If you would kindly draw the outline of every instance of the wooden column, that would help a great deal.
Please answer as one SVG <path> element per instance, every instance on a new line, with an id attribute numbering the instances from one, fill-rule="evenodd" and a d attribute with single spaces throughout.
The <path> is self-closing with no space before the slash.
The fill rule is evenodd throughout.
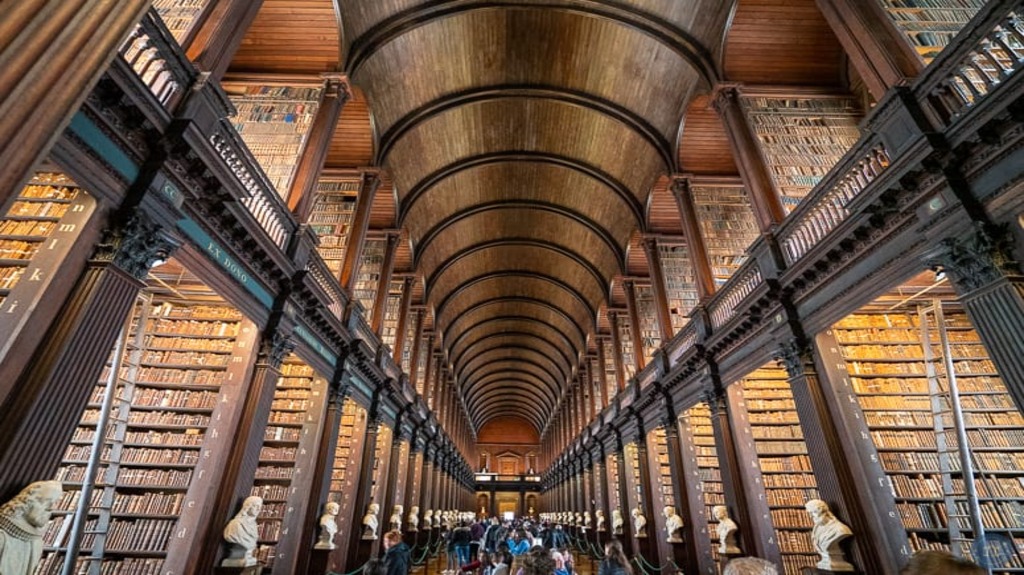
<path id="1" fill-rule="evenodd" d="M 605 468 L 603 450 L 598 448 L 592 456 L 592 478 L 594 485 L 594 496 L 595 504 L 591 511 L 593 515 L 594 542 L 600 549 L 609 539 L 611 510 L 609 492 L 609 484 Z M 598 509 L 605 515 L 604 531 L 598 531 L 597 526 L 597 513 Z"/>
<path id="2" fill-rule="evenodd" d="M 643 370 L 646 364 L 646 360 L 642 340 L 640 320 L 636 302 L 635 289 L 635 283 L 631 280 L 623 281 L 625 296 L 630 323 L 630 331 L 635 361 L 635 374 Z"/>
<path id="3" fill-rule="evenodd" d="M 933 265 L 941 265 L 948 275 L 970 320 L 989 353 L 1018 408 L 1024 411 L 1024 280 L 1012 252 L 1012 239 L 1002 229 L 977 229 L 966 237 L 943 240 L 936 252 Z"/>
<path id="4" fill-rule="evenodd" d="M 197 551 L 189 556 L 185 573 L 209 573 L 220 560 L 225 547 L 221 534 L 223 527 L 239 509 L 243 500 L 251 493 L 280 372 L 279 368 L 285 356 L 294 346 L 279 332 L 273 323 L 264 330 L 258 355 L 242 408 L 240 422 L 235 432 L 231 449 L 224 463 L 224 474 L 213 498 L 213 507 L 208 523 L 200 525 L 195 540 L 201 542 Z"/>
<path id="5" fill-rule="evenodd" d="M 732 405 L 721 386 L 716 373 L 705 376 L 712 380 L 705 384 L 703 399 L 708 404 L 726 504 L 731 517 L 739 526 L 737 541 L 745 554 L 765 557 L 766 542 L 770 536 L 765 533 L 771 530 L 770 521 L 765 527 L 759 527 L 762 517 L 756 515 L 752 506 L 757 502 L 757 510 L 763 514 L 767 507 L 764 501 L 758 501 L 758 492 L 764 493 L 763 487 L 758 482 L 757 489 L 748 493 L 744 480 L 744 468 L 751 466 L 747 451 L 741 453 L 737 448 L 736 421 L 743 424 L 738 428 L 744 439 L 751 440 L 750 426 L 744 408 L 741 418 L 734 417 Z M 776 550 L 776 561 L 779 556 Z"/>
<path id="6" fill-rule="evenodd" d="M 409 368 L 402 364 L 406 342 L 415 346 L 420 341 L 421 335 L 420 327 L 417 323 L 414 328 L 416 332 L 412 342 L 407 342 L 407 335 L 410 318 L 412 299 L 412 292 L 415 281 L 415 276 L 408 276 L 403 279 L 402 292 L 396 335 L 393 353 L 393 357 L 401 369 L 405 370 L 409 376 L 410 384 L 415 390 L 416 386 L 416 372 L 412 369 L 411 355 Z"/>
<path id="7" fill-rule="evenodd" d="M 0 213 L 5 213 L 34 168 L 46 155 L 107 67 L 120 44 L 149 7 L 148 0 L 82 0 L 71 2 L 56 0 L 20 0 L 5 3 L 0 20 L 0 167 Z"/>
<path id="8" fill-rule="evenodd" d="M 186 49 L 186 53 L 200 71 L 208 73 L 211 80 L 219 82 L 223 77 L 248 30 L 263 4 L 263 0 L 215 0 L 212 11 L 205 19 Z"/>
<path id="9" fill-rule="evenodd" d="M 617 434 L 616 443 L 617 448 L 616 459 L 617 471 L 619 480 L 617 497 L 619 503 L 618 508 L 621 512 L 623 517 L 623 526 L 622 533 L 614 536 L 624 542 L 624 547 L 630 548 L 631 544 L 625 542 L 633 540 L 633 527 L 629 495 L 629 490 L 627 486 L 627 468 L 625 460 L 624 451 L 621 435 Z M 611 516 L 608 521 L 611 522 Z"/>
<path id="10" fill-rule="evenodd" d="M 716 289 L 713 272 L 693 199 L 689 178 L 684 176 L 678 176 L 672 179 L 671 189 L 677 203 L 686 240 L 687 252 L 694 270 L 699 300 L 703 302 L 714 294 Z"/>
<path id="11" fill-rule="evenodd" d="M 666 403 L 664 420 L 662 424 L 666 439 L 666 448 L 670 470 L 671 484 L 676 510 L 681 518 L 691 518 L 693 514 L 690 508 L 691 504 L 686 492 L 685 470 L 682 460 L 682 451 L 677 417 L 668 398 Z M 707 523 L 699 524 L 688 520 L 684 520 L 680 543 L 667 542 L 667 533 L 657 533 L 659 539 L 666 542 L 668 556 L 687 573 L 696 573 L 699 569 L 697 550 L 707 535 Z M 704 508 L 703 501 L 699 507 Z"/>
<path id="12" fill-rule="evenodd" d="M 610 326 L 613 363 L 616 375 L 616 380 L 618 393 L 621 393 L 625 387 L 625 379 L 619 328 L 618 323 L 618 312 L 608 310 L 607 315 Z"/>
<path id="13" fill-rule="evenodd" d="M 726 389 L 723 400 L 727 403 L 723 413 L 721 406 L 712 408 L 712 420 L 717 444 L 721 449 L 719 456 L 727 505 L 731 508 L 744 509 L 746 514 L 741 522 L 735 515 L 745 546 L 741 547 L 746 552 L 781 565 L 781 553 L 771 516 L 745 401 L 740 384 L 735 384 Z M 730 483 L 725 482 L 726 465 L 729 467 Z M 725 444 L 727 428 L 730 444 Z M 745 506 L 741 507 L 740 498 L 745 499 Z M 720 432 L 723 438 L 719 442 Z"/>
<path id="14" fill-rule="evenodd" d="M 340 281 L 341 286 L 347 293 L 351 293 L 357 277 L 370 220 L 372 206 L 376 192 L 380 184 L 379 172 L 367 170 L 362 173 L 360 187 L 352 220 L 350 233 L 347 239 L 347 243 L 341 270 Z"/>
<path id="15" fill-rule="evenodd" d="M 300 544 L 296 568 L 296 573 L 326 573 L 329 553 L 321 554 L 322 565 L 315 565 L 316 571 L 311 571 L 311 554 L 307 552 L 319 535 L 319 518 L 323 511 L 329 495 L 334 460 L 344 402 L 346 397 L 347 389 L 331 384 L 329 392 L 328 401 L 323 424 L 323 431 L 320 436 L 313 470 L 312 487 L 309 492 L 306 512 L 299 538 Z"/>
<path id="16" fill-rule="evenodd" d="M 371 328 L 380 338 L 387 311 L 387 301 L 389 296 L 391 280 L 393 273 L 395 257 L 400 235 L 396 232 L 386 234 L 386 245 L 377 289 L 375 295 L 374 307 L 372 311 Z"/>
<path id="17" fill-rule="evenodd" d="M 657 239 L 649 236 L 644 238 L 642 242 L 648 262 L 655 302 L 656 317 L 662 341 L 666 343 L 673 337 L 674 333 L 666 288 L 666 280 L 660 258 Z"/>
<path id="18" fill-rule="evenodd" d="M 366 513 L 371 502 L 371 495 L 380 422 L 379 405 L 380 398 L 375 397 L 367 416 L 367 425 L 361 461 L 357 470 L 358 480 L 355 499 L 353 503 L 353 518 L 352 527 L 349 536 L 349 548 L 346 566 L 350 570 L 362 565 L 370 558 L 372 542 L 362 540 L 363 533 L 362 518 Z M 380 509 L 378 519 L 381 526 L 386 526 L 388 514 L 386 510 Z M 378 527 L 378 537 L 384 532 Z"/>
<path id="19" fill-rule="evenodd" d="M 894 525 L 886 525 L 885 518 L 875 516 L 875 509 L 869 508 L 860 501 L 856 483 L 869 481 L 866 475 L 855 473 L 843 449 L 845 443 L 849 443 L 852 437 L 837 427 L 825 398 L 811 348 L 802 344 L 801 339 L 790 333 L 788 338 L 775 340 L 792 342 L 782 346 L 777 355 L 787 369 L 790 385 L 821 500 L 828 502 L 834 514 L 857 534 L 848 543 L 853 551 L 848 558 L 863 572 L 896 575 L 906 558 L 899 558 L 897 551 L 902 542 L 898 539 L 890 541 L 886 536 Z M 894 519 L 899 516 L 893 505 L 889 510 Z"/>
<path id="20" fill-rule="evenodd" d="M 843 47 L 848 57 L 876 101 L 880 100 L 889 89 L 917 76 L 923 69 L 923 64 L 909 43 L 877 2 L 867 2 L 860 0 L 817 0 L 817 5 Z"/>
<path id="21" fill-rule="evenodd" d="M 382 519 L 380 533 L 381 535 L 394 527 L 389 523 L 395 505 L 403 505 L 403 510 L 398 527 L 399 530 L 404 531 L 404 518 L 408 510 L 404 505 L 405 499 L 404 495 L 406 479 L 408 469 L 409 439 L 408 434 L 402 431 L 401 421 L 397 420 L 395 425 L 394 440 L 391 447 L 390 460 L 388 467 L 388 473 L 382 498 Z"/>
<path id="22" fill-rule="evenodd" d="M 647 561 L 656 566 L 661 565 L 662 559 L 659 546 L 655 538 L 662 536 L 657 528 L 656 514 L 661 513 L 662 509 L 655 509 L 651 487 L 651 480 L 648 450 L 646 442 L 646 434 L 641 427 L 638 431 L 635 445 L 636 453 L 636 463 L 639 473 L 636 505 L 647 518 L 647 538 L 639 538 L 637 533 L 633 534 L 637 552 L 642 554 Z"/>
<path id="23" fill-rule="evenodd" d="M 419 533 L 419 524 L 410 525 L 407 519 L 413 507 L 419 507 L 417 517 L 421 521 L 426 510 L 423 506 L 422 487 L 424 450 L 415 432 L 410 440 L 407 467 L 407 483 L 404 495 L 405 514 L 403 531 L 405 532 L 406 542 L 412 547 L 420 544 Z"/>
<path id="24" fill-rule="evenodd" d="M 421 518 L 425 517 L 426 511 L 434 509 L 434 483 L 433 479 L 434 473 L 434 459 L 436 455 L 436 449 L 431 442 L 424 446 L 421 475 L 421 490 L 420 501 L 422 514 Z M 430 529 L 432 525 L 427 525 L 426 529 Z"/>
<path id="25" fill-rule="evenodd" d="M 177 245 L 144 213 L 136 210 L 132 215 L 117 222 L 98 245 L 92 258 L 25 370 L 15 381 L 0 382 L 0 497 L 4 502 L 29 483 L 54 476 L 69 441 L 138 294 L 151 265 L 156 261 L 168 257 Z M 30 276 L 21 281 L 33 281 Z"/>
<path id="26" fill-rule="evenodd" d="M 736 162 L 753 207 L 761 232 L 767 232 L 775 225 L 781 222 L 785 215 L 780 196 L 776 189 L 770 172 L 764 161 L 756 135 L 751 128 L 739 102 L 740 94 L 737 85 L 718 85 L 716 89 L 714 105 L 722 120 L 733 151 Z"/>
<path id="27" fill-rule="evenodd" d="M 322 170 L 338 123 L 345 104 L 352 95 L 342 76 L 335 76 L 325 79 L 322 98 L 307 137 L 305 145 L 299 157 L 287 202 L 298 222 L 303 223 L 307 221 L 315 203 L 317 188 Z"/>
<path id="28" fill-rule="evenodd" d="M 688 417 L 684 416 L 678 420 L 679 440 L 680 468 L 678 475 L 673 471 L 673 480 L 678 480 L 682 485 L 684 490 L 678 497 L 686 499 L 687 515 L 680 514 L 693 534 L 691 553 L 695 558 L 696 568 L 691 572 L 703 575 L 717 575 L 719 571 L 711 547 L 716 544 L 710 533 L 708 512 L 705 501 L 704 482 L 698 460 L 698 454 L 693 431 Z M 686 538 L 689 546 L 690 539 Z"/>

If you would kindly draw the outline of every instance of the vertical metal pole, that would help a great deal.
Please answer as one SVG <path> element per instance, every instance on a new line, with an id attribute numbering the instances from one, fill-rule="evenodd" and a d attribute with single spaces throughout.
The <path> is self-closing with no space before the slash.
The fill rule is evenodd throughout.
<path id="1" fill-rule="evenodd" d="M 104 393 L 96 428 L 78 502 L 76 508 L 61 575 L 75 575 L 78 558 L 85 524 L 87 520 L 93 491 L 105 441 L 107 428 L 117 387 L 119 373 L 123 364 L 123 357 L 134 314 L 130 312 L 115 344 L 111 366 L 106 382 L 106 389 Z"/>
<path id="2" fill-rule="evenodd" d="M 964 421 L 959 392 L 941 302 L 936 300 L 933 305 L 940 339 L 950 395 L 951 411 L 959 448 L 958 452 L 962 471 L 966 498 L 975 538 L 976 555 L 981 556 L 973 558 L 991 575 L 992 571 L 988 555 L 987 540 L 976 489 L 973 460 Z"/>

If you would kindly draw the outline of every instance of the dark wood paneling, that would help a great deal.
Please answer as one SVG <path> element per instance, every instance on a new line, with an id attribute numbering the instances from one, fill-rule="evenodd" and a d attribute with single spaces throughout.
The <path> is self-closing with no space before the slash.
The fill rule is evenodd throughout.
<path id="1" fill-rule="evenodd" d="M 318 73 L 338 70 L 340 49 L 338 27 L 332 0 L 265 0 L 254 22 L 243 40 L 230 68 L 230 72 Z"/>

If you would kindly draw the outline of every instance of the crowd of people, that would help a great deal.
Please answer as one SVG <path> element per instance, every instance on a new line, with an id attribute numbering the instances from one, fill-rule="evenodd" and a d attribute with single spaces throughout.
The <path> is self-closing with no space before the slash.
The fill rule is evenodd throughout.
<path id="1" fill-rule="evenodd" d="M 568 535 L 560 525 L 527 520 L 503 521 L 492 519 L 475 521 L 464 520 L 451 527 L 442 526 L 442 539 L 447 558 L 447 567 L 443 575 L 574 575 L 574 559 L 570 549 Z M 985 571 L 973 563 L 941 551 L 921 551 L 913 556 L 900 575 L 983 575 Z M 372 559 L 365 565 L 362 575 L 408 575 L 412 564 L 410 547 L 402 541 L 402 532 L 395 530 L 383 535 L 384 553 L 380 559 Z M 634 570 L 620 541 L 613 539 L 604 544 L 604 556 L 595 575 L 634 575 Z M 722 575 L 780 575 L 777 566 L 769 561 L 754 557 L 739 557 L 728 561 Z"/>

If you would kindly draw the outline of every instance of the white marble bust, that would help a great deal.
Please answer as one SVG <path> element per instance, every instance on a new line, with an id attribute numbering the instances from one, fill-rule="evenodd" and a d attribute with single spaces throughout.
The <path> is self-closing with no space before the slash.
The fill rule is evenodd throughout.
<path id="1" fill-rule="evenodd" d="M 336 519 L 340 509 L 339 505 L 335 502 L 328 502 L 325 506 L 325 511 L 319 520 L 320 532 L 318 541 L 314 547 L 316 549 L 325 549 L 330 550 L 335 548 L 334 539 L 338 530 Z"/>
<path id="2" fill-rule="evenodd" d="M 404 513 L 404 506 L 400 505 L 394 505 L 392 514 L 389 520 L 390 529 L 395 530 L 400 530 L 402 525 L 402 517 Z"/>
<path id="3" fill-rule="evenodd" d="M 367 540 L 374 540 L 378 539 L 378 535 L 379 521 L 378 517 L 379 509 L 379 504 L 375 503 L 370 503 L 362 521 L 363 529 L 362 539 Z"/>
<path id="4" fill-rule="evenodd" d="M 596 530 L 599 532 L 605 532 L 606 530 L 605 524 L 606 520 L 603 510 L 599 509 L 595 511 Z"/>
<path id="5" fill-rule="evenodd" d="M 419 515 L 419 506 L 413 505 L 411 508 L 406 520 L 407 524 L 407 530 L 411 532 L 418 531 L 418 527 L 420 522 Z"/>
<path id="6" fill-rule="evenodd" d="M 0 575 L 32 575 L 41 557 L 43 546 L 42 537 L 50 519 L 52 508 L 62 497 L 62 484 L 56 481 L 39 481 L 27 486 L 12 499 L 0 507 Z"/>
<path id="7" fill-rule="evenodd" d="M 431 528 L 433 524 L 433 516 L 434 514 L 432 509 L 427 509 L 424 514 L 421 527 L 427 529 Z"/>
<path id="8" fill-rule="evenodd" d="M 646 528 L 647 520 L 639 508 L 634 508 L 631 513 L 633 519 L 634 533 L 634 537 L 639 538 L 643 538 L 647 537 Z"/>
<path id="9" fill-rule="evenodd" d="M 231 519 L 225 527 L 223 533 L 224 540 L 229 544 L 228 556 L 222 561 L 222 566 L 229 567 L 249 567 L 257 564 L 257 559 L 253 554 L 257 546 L 259 536 L 257 519 L 263 507 L 263 499 L 257 496 L 250 496 L 243 501 L 240 511 Z"/>
<path id="10" fill-rule="evenodd" d="M 620 509 L 617 508 L 612 510 L 612 526 L 613 534 L 618 535 L 622 535 L 624 526 L 624 519 L 622 513 Z"/>
<path id="11" fill-rule="evenodd" d="M 666 506 L 663 510 L 663 514 L 665 518 L 667 537 L 667 542 L 674 543 L 683 543 L 682 535 L 683 521 L 673 506 Z"/>
<path id="12" fill-rule="evenodd" d="M 589 511 L 584 511 L 582 514 L 582 524 L 585 529 L 589 529 L 592 523 L 591 515 Z"/>
<path id="13" fill-rule="evenodd" d="M 736 534 L 738 530 L 738 526 L 729 516 L 727 507 L 723 505 L 719 505 L 712 508 L 712 513 L 718 524 L 716 530 L 719 542 L 719 553 L 722 555 L 737 555 L 742 553 L 736 543 Z"/>
<path id="14" fill-rule="evenodd" d="M 853 535 L 852 530 L 836 518 L 831 512 L 827 504 L 821 500 L 816 499 L 806 502 L 805 508 L 810 515 L 814 522 L 811 538 L 816 552 L 820 554 L 821 560 L 816 564 L 819 569 L 837 572 L 849 572 L 854 571 L 854 567 L 845 558 L 839 543 Z"/>

